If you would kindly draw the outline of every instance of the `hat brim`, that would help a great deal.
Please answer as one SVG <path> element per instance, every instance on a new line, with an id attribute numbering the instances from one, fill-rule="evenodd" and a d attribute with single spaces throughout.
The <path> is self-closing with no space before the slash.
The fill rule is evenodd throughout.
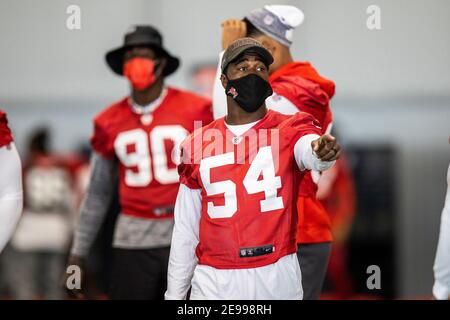
<path id="1" fill-rule="evenodd" d="M 125 46 L 109 51 L 106 55 L 105 58 L 108 65 L 112 70 L 115 74 L 122 76 L 123 74 L 123 62 L 126 51 L 135 46 L 141 46 L 138 44 L 135 45 Z M 153 46 L 155 45 L 142 44 L 143 47 L 149 47 L 155 50 L 157 54 L 166 58 L 167 59 L 167 63 L 163 71 L 163 75 L 167 76 L 175 72 L 178 68 L 180 64 L 180 60 L 176 57 L 172 56 L 168 51 L 161 47 Z"/>
<path id="2" fill-rule="evenodd" d="M 263 62 L 265 62 L 268 66 L 272 64 L 274 60 L 273 57 L 268 50 L 261 46 L 257 46 L 253 44 L 247 44 L 249 45 L 244 45 L 235 50 L 231 56 L 230 55 L 229 60 L 227 64 L 223 66 L 222 72 L 225 72 L 229 64 L 232 63 L 238 58 L 242 55 L 248 52 L 248 53 L 255 54 L 262 58 Z"/>

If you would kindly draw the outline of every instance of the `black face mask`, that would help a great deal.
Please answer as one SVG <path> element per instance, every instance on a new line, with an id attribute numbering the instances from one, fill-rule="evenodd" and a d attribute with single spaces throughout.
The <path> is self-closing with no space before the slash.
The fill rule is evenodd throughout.
<path id="1" fill-rule="evenodd" d="M 253 74 L 248 75 L 234 80 L 229 80 L 225 91 L 226 95 L 232 97 L 241 108 L 247 112 L 250 113 L 257 111 L 263 104 L 266 99 L 267 98 L 272 95 L 273 91 L 269 83 L 257 75 Z"/>

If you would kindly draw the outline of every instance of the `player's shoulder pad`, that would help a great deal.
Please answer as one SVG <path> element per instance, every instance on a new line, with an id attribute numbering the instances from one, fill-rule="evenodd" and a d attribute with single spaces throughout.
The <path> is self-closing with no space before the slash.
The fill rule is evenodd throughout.
<path id="1" fill-rule="evenodd" d="M 187 159 L 193 160 L 195 155 L 202 155 L 201 149 L 203 148 L 203 135 L 206 130 L 215 128 L 217 124 L 219 119 L 217 119 L 202 127 L 196 129 L 187 136 L 183 141 L 180 146 L 182 154 L 181 155 L 182 160 Z M 183 158 L 187 156 L 189 158 Z"/>
<path id="2" fill-rule="evenodd" d="M 181 145 L 186 144 L 184 143 L 188 144 L 194 140 L 195 139 L 200 138 L 205 131 L 207 129 L 216 127 L 218 120 L 220 120 L 221 119 L 217 119 L 202 127 L 196 129 L 187 136 L 184 140 Z"/>
<path id="3" fill-rule="evenodd" d="M 275 110 L 271 109 L 269 109 L 269 111 L 272 115 L 270 116 L 278 123 L 285 121 L 291 118 L 293 116 L 289 114 L 285 114 Z"/>
<path id="4" fill-rule="evenodd" d="M 308 113 L 300 111 L 291 116 L 283 122 L 282 126 L 297 128 L 305 126 L 312 126 L 318 130 L 322 130 L 320 123 L 315 117 Z"/>
<path id="5" fill-rule="evenodd" d="M 122 115 L 121 111 L 127 104 L 127 99 L 129 98 L 124 98 L 120 100 L 115 102 L 97 114 L 94 118 L 94 122 L 96 125 L 105 126 L 110 125 L 116 122 L 122 120 L 120 119 Z"/>

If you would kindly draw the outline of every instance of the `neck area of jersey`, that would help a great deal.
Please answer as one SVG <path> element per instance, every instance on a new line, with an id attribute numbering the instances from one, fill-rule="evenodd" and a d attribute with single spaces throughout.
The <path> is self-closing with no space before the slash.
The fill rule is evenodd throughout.
<path id="1" fill-rule="evenodd" d="M 132 97 L 128 97 L 129 103 L 133 112 L 140 115 L 143 114 L 148 114 L 154 112 L 161 104 L 166 96 L 168 91 L 167 87 L 164 87 L 159 97 L 153 101 L 146 105 L 140 105 L 135 102 Z"/>

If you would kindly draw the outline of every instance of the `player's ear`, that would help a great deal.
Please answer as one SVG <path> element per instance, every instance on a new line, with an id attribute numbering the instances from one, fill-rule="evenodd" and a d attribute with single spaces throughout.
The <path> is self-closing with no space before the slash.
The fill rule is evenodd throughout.
<path id="1" fill-rule="evenodd" d="M 226 89 L 228 82 L 228 81 L 227 77 L 223 74 L 221 74 L 220 78 L 223 88 Z"/>

